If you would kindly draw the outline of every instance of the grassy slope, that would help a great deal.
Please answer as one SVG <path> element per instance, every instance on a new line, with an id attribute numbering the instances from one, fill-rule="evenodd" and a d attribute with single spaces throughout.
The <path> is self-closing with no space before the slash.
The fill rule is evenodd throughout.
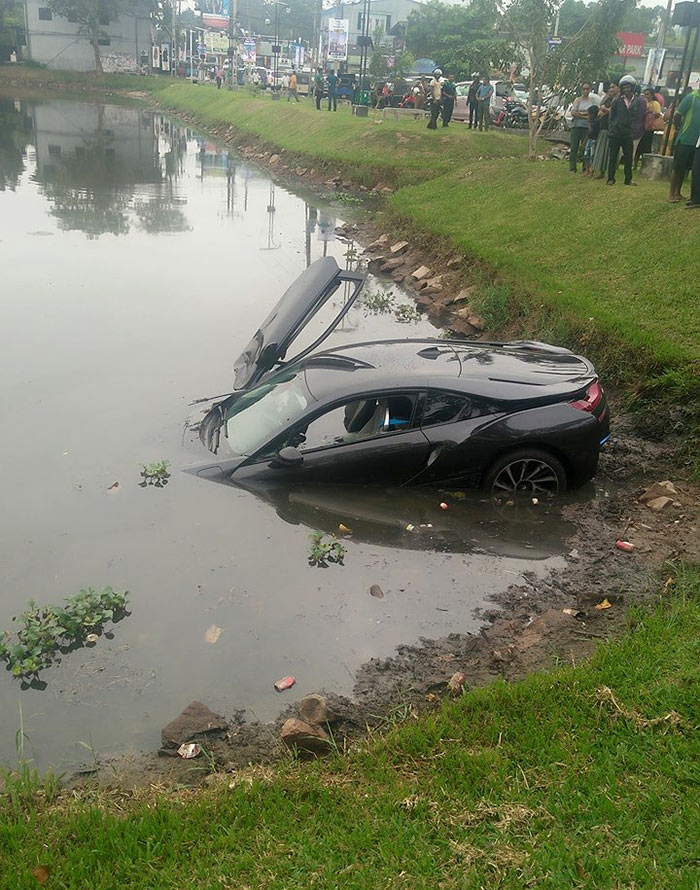
<path id="1" fill-rule="evenodd" d="M 636 617 L 634 628 L 622 641 L 602 646 L 589 666 L 560 669 L 511 686 L 500 684 L 472 691 L 435 714 L 409 722 L 341 758 L 302 767 L 292 764 L 264 779 L 214 791 L 163 796 L 155 804 L 124 801 L 105 810 L 65 800 L 56 807 L 16 810 L 6 806 L 0 824 L 0 888 L 32 887 L 31 868 L 42 863 L 51 867 L 51 885 L 68 890 L 127 888 L 213 890 L 223 888 L 426 888 L 565 888 L 578 887 L 692 890 L 700 883 L 700 772 L 699 577 L 687 572 L 678 579 L 675 593 L 652 613 Z M 644 723 L 674 710 L 682 719 L 679 727 Z M 623 712 L 600 694 L 607 685 Z"/>
<path id="2" fill-rule="evenodd" d="M 697 297 L 700 286 L 700 251 L 684 250 L 673 258 L 673 245 L 689 244 L 692 230 L 700 242 L 700 218 L 666 202 L 667 184 L 640 180 L 638 188 L 608 187 L 601 181 L 571 175 L 564 164 L 549 161 L 536 163 L 520 160 L 507 162 L 484 161 L 424 185 L 401 190 L 390 199 L 394 210 L 433 232 L 444 226 L 449 239 L 461 250 L 484 261 L 525 290 L 608 329 L 664 362 L 683 362 L 700 356 L 700 314 Z"/>
<path id="3" fill-rule="evenodd" d="M 470 135 L 464 128 L 453 128 L 448 131 L 428 132 L 423 122 L 411 119 L 376 121 L 371 118 L 355 118 L 346 104 L 341 105 L 335 114 L 324 109 L 317 111 L 311 99 L 303 98 L 298 104 L 286 101 L 274 102 L 267 97 L 255 98 L 247 91 L 229 92 L 178 82 L 159 95 L 159 102 L 176 110 L 196 113 L 204 123 L 232 124 L 241 131 L 253 134 L 286 150 L 320 161 L 336 161 L 367 173 L 369 182 L 383 176 L 385 182 L 408 184 L 451 170 L 465 161 L 482 156 L 502 157 L 516 154 L 522 149 L 522 141 L 517 136 L 507 140 L 498 134 L 490 133 Z"/>

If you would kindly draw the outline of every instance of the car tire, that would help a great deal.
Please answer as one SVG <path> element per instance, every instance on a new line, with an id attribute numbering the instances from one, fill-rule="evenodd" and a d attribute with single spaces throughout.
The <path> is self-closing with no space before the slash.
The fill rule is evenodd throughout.
<path id="1" fill-rule="evenodd" d="M 551 496 L 562 493 L 567 487 L 566 473 L 560 461 L 547 451 L 533 448 L 522 448 L 502 455 L 489 467 L 482 480 L 482 489 L 489 494 L 498 497 L 508 496 L 516 494 L 525 494 L 535 496 Z"/>

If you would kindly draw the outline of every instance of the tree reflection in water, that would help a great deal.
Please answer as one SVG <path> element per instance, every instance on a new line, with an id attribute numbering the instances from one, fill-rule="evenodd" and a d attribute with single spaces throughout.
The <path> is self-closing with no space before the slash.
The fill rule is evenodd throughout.
<path id="1" fill-rule="evenodd" d="M 27 116 L 25 108 L 21 103 L 8 99 L 0 98 L 0 191 L 10 190 L 14 191 L 21 175 L 24 171 L 24 160 L 26 153 L 26 146 L 32 142 L 31 118 Z"/>
<path id="2" fill-rule="evenodd" d="M 185 231 L 190 228 L 183 210 L 186 200 L 177 190 L 177 180 L 183 169 L 183 159 L 188 147 L 185 128 L 164 120 L 156 112 L 145 112 L 123 107 L 67 102 L 34 106 L 34 118 L 37 152 L 36 180 L 53 206 L 51 212 L 58 220 L 61 229 L 83 231 L 92 239 L 104 234 L 125 235 L 135 226 L 149 233 L 172 233 Z"/>

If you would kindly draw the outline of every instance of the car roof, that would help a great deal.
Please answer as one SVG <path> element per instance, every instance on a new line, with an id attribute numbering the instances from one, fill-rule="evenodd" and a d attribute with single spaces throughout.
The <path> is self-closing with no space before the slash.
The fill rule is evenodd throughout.
<path id="1" fill-rule="evenodd" d="M 377 341 L 350 345 L 313 354 L 299 363 L 298 370 L 303 370 L 308 388 L 316 399 L 324 401 L 383 388 L 396 389 L 436 388 L 501 401 L 513 402 L 532 401 L 554 401 L 580 391 L 595 378 L 594 368 L 589 361 L 566 350 L 527 341 L 500 344 L 430 339 Z"/>

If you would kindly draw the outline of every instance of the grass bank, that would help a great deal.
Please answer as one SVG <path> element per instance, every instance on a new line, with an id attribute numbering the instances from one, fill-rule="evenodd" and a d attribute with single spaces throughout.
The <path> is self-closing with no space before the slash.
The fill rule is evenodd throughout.
<path id="1" fill-rule="evenodd" d="M 48 885 L 70 890 L 217 888 L 416 888 L 564 888 L 581 887 L 691 890 L 700 884 L 700 772 L 700 673 L 700 576 L 685 569 L 653 610 L 632 614 L 630 630 L 621 641 L 602 645 L 589 665 L 564 667 L 510 686 L 500 683 L 471 691 L 430 715 L 414 719 L 327 762 L 302 765 L 291 762 L 275 771 L 260 772 L 199 791 L 112 798 L 106 792 L 80 800 L 66 795 L 52 803 L 4 799 L 0 816 L 0 889 L 34 886 L 33 869 L 45 865 L 50 871 Z"/>

